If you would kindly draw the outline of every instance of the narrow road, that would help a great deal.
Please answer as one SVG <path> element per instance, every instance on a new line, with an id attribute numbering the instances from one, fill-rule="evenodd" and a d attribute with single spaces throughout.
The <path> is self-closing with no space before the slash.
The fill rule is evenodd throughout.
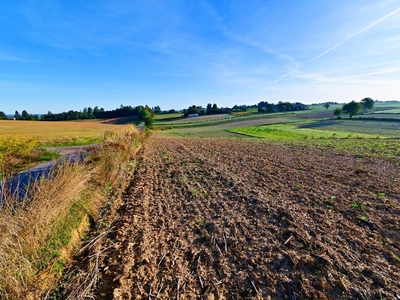
<path id="1" fill-rule="evenodd" d="M 28 188 L 31 184 L 42 177 L 47 178 L 51 172 L 53 167 L 58 163 L 62 163 L 64 161 L 77 162 L 81 160 L 88 149 L 95 147 L 97 145 L 86 145 L 84 146 L 56 147 L 48 147 L 47 149 L 51 151 L 55 151 L 60 153 L 62 157 L 56 160 L 51 161 L 43 163 L 25 171 L 19 173 L 13 176 L 7 180 L 7 190 L 12 193 L 14 199 L 24 199 Z M 0 182 L 0 201 L 4 198 L 3 193 L 5 181 L 4 180 Z"/>

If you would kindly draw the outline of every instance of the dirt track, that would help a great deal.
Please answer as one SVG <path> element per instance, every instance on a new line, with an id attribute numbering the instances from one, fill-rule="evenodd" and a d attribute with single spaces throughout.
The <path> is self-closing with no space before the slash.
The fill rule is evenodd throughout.
<path id="1" fill-rule="evenodd" d="M 357 158 L 353 155 L 341 155 L 300 148 L 237 140 L 165 139 L 151 138 L 140 151 L 136 173 L 124 196 L 123 204 L 119 209 L 119 220 L 113 226 L 118 229 L 108 240 L 101 264 L 103 271 L 97 295 L 98 299 L 171 299 L 336 299 L 396 299 L 400 293 L 400 208 L 399 168 L 395 163 L 377 159 Z"/>

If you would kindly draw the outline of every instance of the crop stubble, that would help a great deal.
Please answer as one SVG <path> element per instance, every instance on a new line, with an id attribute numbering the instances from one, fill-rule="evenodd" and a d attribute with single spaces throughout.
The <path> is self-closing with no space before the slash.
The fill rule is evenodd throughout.
<path id="1" fill-rule="evenodd" d="M 139 299 L 143 298 L 220 299 L 296 299 L 313 298 L 318 299 L 396 297 L 400 292 L 398 282 L 400 275 L 399 214 L 400 210 L 399 167 L 392 161 L 375 158 L 363 158 L 293 146 L 274 145 L 256 141 L 214 139 L 172 139 L 152 138 L 143 147 L 139 154 L 137 170 L 119 208 L 120 219 L 113 225 L 118 231 L 109 238 L 101 265 L 103 270 L 97 294 L 98 299 Z"/>

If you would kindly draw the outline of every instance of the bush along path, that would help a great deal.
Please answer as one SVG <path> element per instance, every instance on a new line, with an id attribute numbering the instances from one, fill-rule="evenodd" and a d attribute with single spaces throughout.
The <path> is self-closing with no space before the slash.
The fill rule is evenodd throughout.
<path id="1" fill-rule="evenodd" d="M 398 282 L 400 275 L 400 202 L 399 165 L 391 161 L 379 158 L 354 159 L 354 155 L 340 154 L 301 147 L 240 140 L 172 139 L 168 140 L 154 137 L 147 141 L 139 152 L 134 173 L 120 200 L 112 205 L 98 232 L 89 239 L 77 258 L 79 262 L 69 272 L 68 279 L 59 290 L 59 295 L 72 298 L 121 299 L 145 298 L 154 299 L 348 299 L 396 299 L 400 294 Z"/>

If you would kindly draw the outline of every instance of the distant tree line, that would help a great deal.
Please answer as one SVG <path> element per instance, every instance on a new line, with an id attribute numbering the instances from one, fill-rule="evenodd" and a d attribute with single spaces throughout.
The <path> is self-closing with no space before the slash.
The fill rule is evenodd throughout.
<path id="1" fill-rule="evenodd" d="M 297 102 L 296 103 L 286 102 L 279 101 L 278 104 L 269 103 L 265 101 L 261 101 L 257 106 L 258 108 L 258 112 L 261 113 L 266 113 L 283 112 L 294 111 L 307 110 L 308 106 L 304 104 Z"/>
<path id="2" fill-rule="evenodd" d="M 125 106 L 121 105 L 120 107 L 114 110 L 110 110 L 106 111 L 104 108 L 100 108 L 96 107 L 92 109 L 91 107 L 85 108 L 81 111 L 75 111 L 71 110 L 67 112 L 65 112 L 54 114 L 50 111 L 46 114 L 40 115 L 31 115 L 25 109 L 21 114 L 17 111 L 15 111 L 14 118 L 17 120 L 27 120 L 50 121 L 67 121 L 74 120 L 97 119 L 106 119 L 124 117 L 133 116 L 137 116 L 141 120 L 145 122 L 147 126 L 152 126 L 154 119 L 154 113 L 152 109 L 146 105 L 147 106 L 142 106 L 142 105 L 134 107 L 130 106 Z M 0 112 L 0 119 L 8 119 L 4 113 Z"/>
<path id="3" fill-rule="evenodd" d="M 232 112 L 245 112 L 250 108 L 257 108 L 257 105 L 255 104 L 253 105 L 234 105 L 232 108 Z"/>
<path id="4" fill-rule="evenodd" d="M 278 104 L 269 103 L 265 101 L 262 101 L 256 105 L 236 105 L 231 108 L 219 108 L 215 103 L 213 104 L 209 103 L 206 108 L 199 106 L 193 105 L 183 110 L 184 115 L 187 116 L 193 114 L 203 115 L 224 114 L 234 112 L 244 112 L 251 108 L 257 108 L 259 113 L 264 113 L 285 112 L 292 111 L 307 110 L 308 106 L 298 102 L 294 103 L 280 101 Z"/>
<path id="5" fill-rule="evenodd" d="M 89 107 L 85 107 L 82 111 L 69 110 L 68 112 L 57 113 L 53 113 L 49 110 L 47 114 L 39 115 L 31 115 L 24 109 L 21 114 L 17 111 L 15 111 L 14 118 L 17 120 L 29 120 L 52 121 L 67 121 L 74 120 L 97 119 L 107 119 L 133 116 L 137 116 L 143 120 L 146 116 L 146 110 L 152 119 L 155 114 L 177 113 L 177 111 L 173 109 L 166 111 L 162 111 L 159 105 L 151 108 L 146 105 L 145 107 L 140 105 L 135 107 L 121 105 L 120 107 L 113 110 L 106 110 L 97 106 L 93 108 Z M 235 105 L 231 108 L 227 107 L 219 107 L 215 102 L 214 104 L 208 103 L 206 107 L 193 105 L 181 111 L 185 116 L 192 114 L 204 115 L 223 114 L 235 112 L 245 112 L 250 108 L 257 108 L 259 113 L 287 112 L 288 111 L 307 110 L 308 106 L 298 102 L 294 103 L 280 101 L 276 104 L 269 103 L 265 101 L 261 101 L 260 103 L 252 105 Z M 0 119 L 8 119 L 6 115 L 2 112 L 0 112 Z"/>
<path id="6" fill-rule="evenodd" d="M 338 118 L 340 118 L 342 114 L 348 115 L 351 119 L 354 115 L 358 115 L 361 111 L 362 109 L 365 113 L 366 112 L 374 107 L 375 102 L 372 98 L 368 97 L 362 99 L 361 102 L 352 101 L 348 103 L 343 105 L 342 108 L 338 108 L 333 111 L 334 115 Z"/>
<path id="7" fill-rule="evenodd" d="M 188 116 L 192 114 L 204 115 L 223 114 L 232 112 L 232 108 L 219 108 L 215 103 L 213 104 L 209 103 L 206 108 L 201 107 L 203 106 L 199 106 L 193 105 L 188 107 L 187 109 L 183 109 L 183 112 L 184 116 Z"/>
<path id="8" fill-rule="evenodd" d="M 114 110 L 107 111 L 102 108 L 98 108 L 98 106 L 91 108 L 92 107 L 85 108 L 81 111 L 76 111 L 72 110 L 65 112 L 55 114 L 50 111 L 46 114 L 42 115 L 40 119 L 47 121 L 65 121 L 74 120 L 97 119 L 101 119 L 130 116 L 137 114 L 134 108 L 130 106 L 125 107 L 121 105 L 121 107 Z"/>
<path id="9" fill-rule="evenodd" d="M 97 106 L 93 108 L 89 107 L 87 109 L 86 107 L 81 111 L 75 111 L 71 110 L 67 112 L 57 113 L 59 114 L 54 114 L 49 111 L 48 113 L 41 116 L 39 120 L 52 121 L 66 121 L 73 120 L 96 119 L 106 119 L 123 117 L 134 116 L 138 116 L 142 119 L 145 115 L 145 111 L 153 111 L 147 105 L 146 107 L 140 106 L 135 107 L 129 106 L 125 106 L 121 105 L 119 108 L 112 110 L 104 110 L 104 108 L 98 108 Z"/>
<path id="10" fill-rule="evenodd" d="M 39 115 L 35 114 L 32 115 L 30 114 L 25 110 L 23 110 L 21 114 L 17 111 L 15 111 L 14 118 L 17 120 L 25 120 L 36 121 L 40 119 Z"/>

